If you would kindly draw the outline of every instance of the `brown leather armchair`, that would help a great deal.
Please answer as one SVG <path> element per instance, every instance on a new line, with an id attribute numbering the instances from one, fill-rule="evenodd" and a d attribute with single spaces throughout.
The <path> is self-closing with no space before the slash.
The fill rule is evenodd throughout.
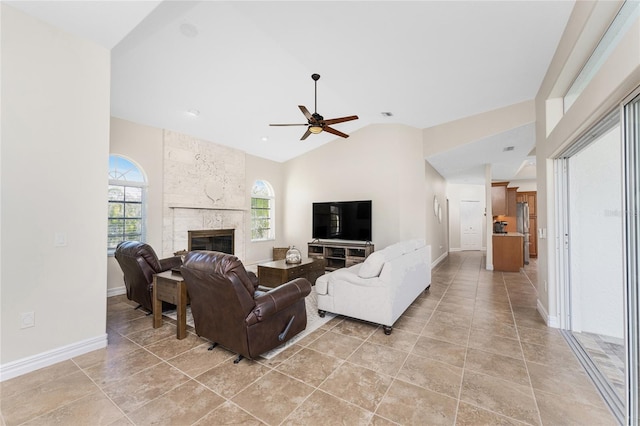
<path id="1" fill-rule="evenodd" d="M 149 312 L 152 312 L 152 303 L 153 275 L 162 272 L 178 267 L 182 264 L 181 256 L 175 256 L 163 259 L 159 259 L 152 247 L 147 244 L 136 241 L 124 241 L 117 245 L 115 252 L 115 257 L 119 264 L 123 272 L 125 285 L 128 299 L 139 303 L 138 307 L 142 307 Z"/>
<path id="2" fill-rule="evenodd" d="M 239 354 L 235 364 L 244 357 L 253 358 L 284 343 L 306 328 L 307 317 L 304 298 L 310 293 L 311 283 L 302 277 L 265 292 L 258 290 L 255 274 L 247 273 L 241 261 L 235 256 L 219 252 L 205 251 L 191 251 L 186 257 L 181 272 L 186 284 L 190 299 L 196 334 L 213 342 L 212 348 L 219 344 Z"/>

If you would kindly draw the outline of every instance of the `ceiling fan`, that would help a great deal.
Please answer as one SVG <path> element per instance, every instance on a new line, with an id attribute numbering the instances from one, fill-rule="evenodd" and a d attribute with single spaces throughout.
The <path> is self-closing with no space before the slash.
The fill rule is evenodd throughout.
<path id="1" fill-rule="evenodd" d="M 318 134 L 325 131 L 344 138 L 350 137 L 348 135 L 329 126 L 335 124 L 358 119 L 357 115 L 343 117 L 325 120 L 324 117 L 317 113 L 317 82 L 321 75 L 313 73 L 311 77 L 314 81 L 315 90 L 314 103 L 314 112 L 312 115 L 305 106 L 299 104 L 299 108 L 307 119 L 309 123 L 301 124 L 270 124 L 270 126 L 308 126 L 306 131 L 301 138 L 301 140 L 305 140 L 310 134 Z"/>

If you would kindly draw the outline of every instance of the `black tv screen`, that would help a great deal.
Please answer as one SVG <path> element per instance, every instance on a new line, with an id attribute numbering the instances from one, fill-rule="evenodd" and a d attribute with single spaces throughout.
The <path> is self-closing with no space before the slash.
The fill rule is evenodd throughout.
<path id="1" fill-rule="evenodd" d="M 334 239 L 372 241 L 372 201 L 324 202 L 313 203 L 313 228 L 312 237 L 315 239 Z"/>

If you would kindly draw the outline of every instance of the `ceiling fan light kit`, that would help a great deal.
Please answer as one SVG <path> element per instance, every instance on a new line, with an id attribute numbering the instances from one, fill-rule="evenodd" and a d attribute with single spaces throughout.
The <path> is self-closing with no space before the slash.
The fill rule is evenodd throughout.
<path id="1" fill-rule="evenodd" d="M 270 124 L 270 126 L 307 126 L 307 130 L 300 139 L 304 140 L 311 134 L 318 134 L 324 131 L 345 138 L 350 136 L 329 126 L 331 125 L 358 119 L 357 115 L 343 117 L 325 120 L 321 115 L 317 113 L 317 82 L 320 77 L 319 74 L 314 73 L 311 77 L 314 81 L 314 112 L 312 115 L 305 106 L 299 104 L 299 108 L 308 121 L 306 124 Z"/>

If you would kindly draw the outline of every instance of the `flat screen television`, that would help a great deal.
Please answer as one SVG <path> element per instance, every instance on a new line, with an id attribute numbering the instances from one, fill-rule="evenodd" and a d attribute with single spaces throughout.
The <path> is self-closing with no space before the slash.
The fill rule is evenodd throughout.
<path id="1" fill-rule="evenodd" d="M 312 237 L 315 239 L 338 239 L 347 240 L 372 241 L 372 200 L 366 201 L 317 202 L 313 204 L 313 226 Z"/>

